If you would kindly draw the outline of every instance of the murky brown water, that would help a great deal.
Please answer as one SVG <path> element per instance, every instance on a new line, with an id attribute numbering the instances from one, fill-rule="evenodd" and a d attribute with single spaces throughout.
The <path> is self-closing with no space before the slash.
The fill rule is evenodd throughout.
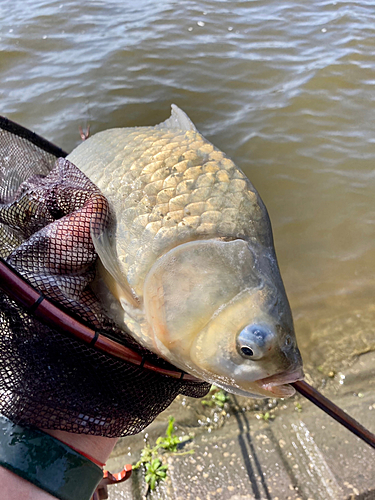
<path id="1" fill-rule="evenodd" d="M 336 358 L 341 359 L 375 346 L 374 320 L 375 272 L 375 9 L 372 1 L 228 1 L 158 0 L 77 2 L 17 1 L 0 4 L 0 76 L 1 114 L 34 130 L 67 150 L 71 150 L 79 140 L 78 126 L 90 123 L 92 133 L 109 127 L 154 124 L 168 117 L 170 104 L 174 102 L 187 112 L 202 133 L 218 147 L 228 153 L 247 174 L 261 194 L 270 212 L 280 265 L 294 314 L 297 331 L 304 357 L 316 364 Z"/>

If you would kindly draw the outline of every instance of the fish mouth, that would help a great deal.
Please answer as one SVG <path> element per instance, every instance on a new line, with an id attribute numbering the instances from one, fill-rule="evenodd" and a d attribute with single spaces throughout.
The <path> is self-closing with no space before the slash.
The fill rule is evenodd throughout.
<path id="1" fill-rule="evenodd" d="M 295 382 L 304 378 L 304 373 L 302 368 L 299 368 L 292 371 L 283 372 L 278 374 L 273 375 L 253 382 L 258 385 L 262 390 L 270 393 L 270 397 L 274 396 L 279 397 L 289 397 L 295 394 L 295 389 L 288 384 Z"/>

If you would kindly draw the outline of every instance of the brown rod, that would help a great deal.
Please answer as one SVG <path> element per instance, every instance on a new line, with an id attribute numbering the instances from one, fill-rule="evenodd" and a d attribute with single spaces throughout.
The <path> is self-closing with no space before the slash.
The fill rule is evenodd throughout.
<path id="1" fill-rule="evenodd" d="M 353 418 L 307 383 L 304 381 L 298 381 L 291 384 L 296 390 L 329 415 L 375 449 L 375 435 L 365 428 Z"/>
<path id="2" fill-rule="evenodd" d="M 31 285 L 18 273 L 2 259 L 0 259 L 0 288 L 11 298 L 17 303 L 25 308 L 39 320 L 43 323 L 59 331 L 64 334 L 69 334 L 99 350 L 136 366 L 142 366 L 146 369 L 174 378 L 187 380 L 195 382 L 203 382 L 191 375 L 181 371 L 160 367 L 155 364 L 145 361 L 142 355 L 97 332 L 86 325 L 80 322 L 45 297 Z"/>
<path id="3" fill-rule="evenodd" d="M 0 288 L 17 303 L 29 310 L 42 322 L 63 333 L 68 333 L 99 350 L 130 363 L 171 377 L 198 382 L 202 382 L 194 376 L 180 371 L 163 368 L 144 360 L 141 355 L 95 331 L 77 320 L 48 300 L 0 257 Z M 297 391 L 308 399 L 375 449 L 375 436 L 337 406 L 304 381 L 298 381 L 291 384 Z"/>

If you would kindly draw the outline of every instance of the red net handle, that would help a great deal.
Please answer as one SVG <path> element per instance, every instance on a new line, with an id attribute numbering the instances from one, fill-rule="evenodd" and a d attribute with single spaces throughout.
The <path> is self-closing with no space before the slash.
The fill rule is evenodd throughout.
<path id="1" fill-rule="evenodd" d="M 0 288 L 12 299 L 27 310 L 40 321 L 46 325 L 64 334 L 71 335 L 94 348 L 108 354 L 134 365 L 140 366 L 146 369 L 154 371 L 162 375 L 194 382 L 202 382 L 201 380 L 191 375 L 181 371 L 164 368 L 158 366 L 145 360 L 142 355 L 119 343 L 108 338 L 84 324 L 80 322 L 48 299 L 31 285 L 17 272 L 2 259 L 0 259 Z"/>

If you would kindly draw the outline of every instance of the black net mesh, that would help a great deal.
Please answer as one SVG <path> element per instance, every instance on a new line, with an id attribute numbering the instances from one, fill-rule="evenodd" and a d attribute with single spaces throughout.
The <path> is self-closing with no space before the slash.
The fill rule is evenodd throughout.
<path id="1" fill-rule="evenodd" d="M 96 186 L 70 162 L 64 159 L 65 153 L 36 135 L 4 119 L 0 119 L 0 256 L 47 297 L 68 309 L 71 313 L 105 335 L 135 350 L 153 361 L 157 358 L 137 344 L 126 331 L 118 329 L 103 312 L 99 303 L 89 286 L 95 276 L 95 262 L 97 257 L 90 237 L 90 230 L 99 231 L 110 221 L 108 203 Z M 135 434 L 144 428 L 180 394 L 196 397 L 203 397 L 209 389 L 209 384 L 175 379 L 145 370 L 98 351 L 45 325 L 0 291 L 0 412 L 15 422 L 46 428 L 113 437 Z"/>

